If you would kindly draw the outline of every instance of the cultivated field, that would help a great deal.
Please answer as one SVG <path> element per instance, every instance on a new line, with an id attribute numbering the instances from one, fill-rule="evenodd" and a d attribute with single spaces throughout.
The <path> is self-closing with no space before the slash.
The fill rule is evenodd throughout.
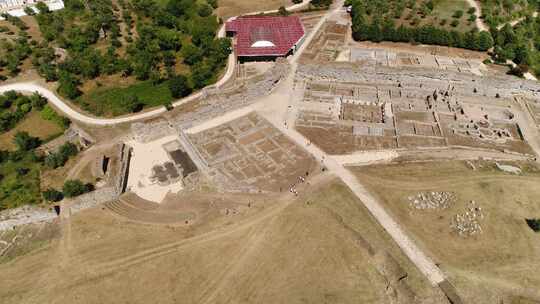
<path id="1" fill-rule="evenodd" d="M 259 195 L 247 212 L 216 216 L 213 220 L 183 227 L 151 226 L 128 222 L 110 215 L 108 211 L 96 209 L 83 212 L 62 223 L 62 237 L 53 240 L 39 250 L 0 264 L 1 303 L 76 303 L 84 299 L 84 303 L 151 303 L 159 299 L 159 303 L 418 303 L 446 303 L 440 291 L 430 286 L 405 258 L 349 191 L 340 183 L 323 176 L 304 189 L 295 201 L 290 195 L 283 197 L 267 197 Z"/>
<path id="2" fill-rule="evenodd" d="M 381 165 L 352 169 L 357 175 L 380 199 L 423 249 L 427 251 L 447 274 L 465 303 L 538 303 L 540 296 L 538 288 L 540 284 L 540 263 L 538 259 L 540 252 L 540 235 L 532 231 L 526 224 L 525 219 L 540 217 L 540 206 L 537 201 L 540 196 L 540 171 L 536 165 L 528 163 L 517 163 L 523 171 L 522 175 L 512 175 L 498 170 L 493 163 L 484 161 L 475 163 L 452 162 Z M 419 193 L 441 191 L 452 193 L 457 199 L 448 208 L 418 209 L 410 205 L 409 197 Z M 471 200 L 475 201 L 473 209 L 480 210 L 481 216 L 475 216 L 483 232 L 467 236 L 458 234 L 450 225 L 457 214 L 463 215 L 471 205 Z"/>

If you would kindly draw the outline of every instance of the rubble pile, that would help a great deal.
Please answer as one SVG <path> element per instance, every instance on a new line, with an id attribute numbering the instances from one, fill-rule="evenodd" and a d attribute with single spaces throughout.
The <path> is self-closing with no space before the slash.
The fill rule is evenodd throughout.
<path id="1" fill-rule="evenodd" d="M 415 209 L 421 210 L 432 209 L 447 209 L 455 202 L 456 198 L 455 194 L 451 192 L 421 192 L 416 195 L 408 197 L 409 206 Z"/>
<path id="2" fill-rule="evenodd" d="M 482 233 L 482 228 L 480 222 L 484 219 L 484 215 L 481 207 L 477 205 L 475 201 L 472 200 L 464 213 L 460 214 L 456 214 L 452 221 L 451 228 L 460 235 L 458 236 L 467 237 Z"/>

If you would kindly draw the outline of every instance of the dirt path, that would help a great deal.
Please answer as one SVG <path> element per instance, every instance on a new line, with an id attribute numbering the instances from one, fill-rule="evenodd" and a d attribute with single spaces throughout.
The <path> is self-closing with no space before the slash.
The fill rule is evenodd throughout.
<path id="1" fill-rule="evenodd" d="M 281 121 L 272 120 L 272 117 L 265 116 L 273 125 L 285 134 L 296 143 L 304 148 L 324 165 L 333 173 L 339 177 L 352 191 L 362 202 L 379 223 L 390 235 L 406 255 L 428 279 L 433 286 L 437 285 L 445 280 L 445 277 L 441 270 L 437 267 L 433 261 L 418 248 L 411 238 L 409 238 L 403 229 L 384 209 L 381 205 L 356 178 L 351 172 L 314 145 L 306 146 L 307 139 L 303 137 L 300 133 L 290 128 L 285 128 Z"/>
<path id="2" fill-rule="evenodd" d="M 516 97 L 515 100 L 520 109 L 516 113 L 516 120 L 520 126 L 527 126 L 526 128 L 520 127 L 521 131 L 525 139 L 537 155 L 537 161 L 540 161 L 540 135 L 534 119 L 531 114 L 528 110 L 527 106 L 522 98 Z"/>
<path id="3" fill-rule="evenodd" d="M 444 281 L 445 277 L 441 270 L 434 263 L 413 241 L 405 232 L 397 222 L 387 213 L 375 197 L 371 195 L 368 191 L 351 172 L 316 146 L 309 144 L 309 140 L 295 130 L 286 121 L 292 121 L 295 106 L 294 99 L 291 104 L 291 96 L 295 96 L 293 81 L 295 64 L 293 64 L 293 71 L 291 76 L 280 85 L 272 96 L 257 109 L 258 114 L 266 118 L 275 127 L 286 135 L 297 144 L 302 147 L 323 165 L 342 180 L 362 202 L 379 223 L 390 235 L 406 255 L 427 278 L 431 284 L 435 286 Z M 341 8 L 337 7 L 333 12 L 336 12 Z M 361 162 L 368 160 L 357 159 Z"/>
<path id="4" fill-rule="evenodd" d="M 239 253 L 234 261 L 225 267 L 221 275 L 214 279 L 207 287 L 206 291 L 199 303 L 205 304 L 210 303 L 216 303 L 216 298 L 226 285 L 230 283 L 231 279 L 242 270 L 247 260 L 252 257 L 259 244 L 265 239 L 270 224 L 265 224 L 255 228 L 254 229 L 246 241 L 244 246 L 240 247 Z M 269 220 L 274 222 L 275 217 Z"/>
<path id="5" fill-rule="evenodd" d="M 506 24 L 511 24 L 509 25 L 513 27 L 517 24 L 522 21 L 526 19 L 526 17 L 522 17 L 515 20 L 511 21 L 510 22 L 501 24 L 498 26 L 497 27 L 498 30 L 502 29 Z M 534 12 L 532 16 L 533 18 L 537 18 L 538 16 L 538 12 Z"/>
<path id="6" fill-rule="evenodd" d="M 476 0 L 466 0 L 468 4 L 476 9 L 476 15 L 477 17 L 475 21 L 476 25 L 476 26 L 479 30 L 480 31 L 488 31 L 489 33 L 489 29 L 484 22 L 483 19 L 480 18 L 481 15 L 482 17 L 482 12 L 481 7 Z"/>
<path id="7" fill-rule="evenodd" d="M 23 82 L 0 86 L 0 94 L 11 90 L 25 92 L 37 92 L 45 97 L 58 109 L 71 119 L 88 124 L 106 126 L 132 122 L 156 116 L 165 113 L 167 110 L 163 107 L 161 107 L 140 113 L 111 119 L 94 117 L 86 113 L 82 113 L 78 110 L 72 107 L 69 103 L 64 101 L 58 96 L 46 88 L 41 86 L 35 82 Z M 220 78 L 215 84 L 208 86 L 220 88 L 232 78 L 236 67 L 236 56 L 232 52 L 228 58 L 226 71 L 221 79 Z M 177 107 L 204 96 L 202 90 L 182 99 L 176 101 L 172 103 L 173 107 Z M 293 5 L 287 8 L 289 10 L 296 10 L 301 9 L 308 5 L 309 0 L 304 0 L 302 3 Z M 217 32 L 217 37 L 225 37 L 225 25 Z M 313 37 L 315 33 L 312 33 L 310 40 L 306 40 L 305 46 Z M 258 14 L 262 12 L 254 12 L 251 14 Z M 319 25 L 314 32 L 316 32 L 320 27 Z M 323 17 L 320 22 L 326 19 Z M 302 52 L 299 50 L 298 55 Z M 331 12 L 325 15 L 328 16 Z"/>

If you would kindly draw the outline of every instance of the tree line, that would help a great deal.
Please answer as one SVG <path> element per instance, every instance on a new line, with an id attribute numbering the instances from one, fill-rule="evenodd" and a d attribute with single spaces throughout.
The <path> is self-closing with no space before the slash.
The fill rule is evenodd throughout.
<path id="1" fill-rule="evenodd" d="M 22 120 L 30 111 L 34 110 L 39 111 L 43 109 L 47 103 L 47 99 L 37 93 L 27 96 L 11 90 L 0 95 L 0 134 L 8 131 L 14 128 L 18 122 Z"/>
<path id="2" fill-rule="evenodd" d="M 383 41 L 402 42 L 416 43 L 456 47 L 481 51 L 485 51 L 493 47 L 494 42 L 490 33 L 486 32 L 471 31 L 463 33 L 455 30 L 449 30 L 431 25 L 426 25 L 413 27 L 409 27 L 404 25 L 397 26 L 392 18 L 383 14 L 379 11 L 373 9 L 363 1 L 353 1 L 351 14 L 352 16 L 352 31 L 354 39 L 360 41 L 366 41 L 365 40 L 377 42 Z"/>

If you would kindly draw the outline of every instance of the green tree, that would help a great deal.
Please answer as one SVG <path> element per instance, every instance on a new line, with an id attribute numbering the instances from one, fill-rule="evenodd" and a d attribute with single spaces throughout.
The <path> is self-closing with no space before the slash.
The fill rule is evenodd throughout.
<path id="1" fill-rule="evenodd" d="M 207 0 L 207 3 L 215 9 L 218 8 L 218 0 Z M 295 1 L 299 1 L 297 0 L 293 0 L 293 4 L 294 2 Z"/>
<path id="2" fill-rule="evenodd" d="M 167 11 L 174 15 L 174 16 L 179 17 L 187 13 L 192 8 L 195 3 L 194 1 L 190 0 L 169 0 L 167 4 Z"/>
<path id="3" fill-rule="evenodd" d="M 39 1 L 38 3 L 37 1 L 36 7 L 38 10 L 40 14 L 46 14 L 50 12 L 50 10 L 48 6 L 43 2 Z"/>
<path id="4" fill-rule="evenodd" d="M 193 84 L 195 88 L 201 88 L 209 84 L 211 79 L 213 76 L 212 68 L 209 64 L 205 62 L 201 62 L 194 65 L 192 69 L 191 77 Z"/>
<path id="5" fill-rule="evenodd" d="M 278 10 L 278 15 L 283 16 L 288 16 L 289 14 L 289 12 L 287 10 L 284 6 L 280 6 Z"/>
<path id="6" fill-rule="evenodd" d="M 59 81 L 58 92 L 62 95 L 67 97 L 71 99 L 75 99 L 82 94 L 78 88 L 79 81 L 75 76 L 70 73 L 66 71 L 61 71 Z"/>
<path id="7" fill-rule="evenodd" d="M 51 64 L 45 63 L 40 65 L 39 64 L 38 72 L 41 76 L 45 78 L 45 80 L 49 82 L 58 80 L 58 77 L 55 66 Z"/>
<path id="8" fill-rule="evenodd" d="M 197 47 L 191 43 L 187 43 L 182 46 L 181 53 L 185 63 L 189 65 L 194 65 L 202 60 L 203 56 L 202 51 Z"/>
<path id="9" fill-rule="evenodd" d="M 494 44 L 494 42 L 492 36 L 489 32 L 483 31 L 478 34 L 478 49 L 481 51 L 486 51 L 492 48 Z"/>
<path id="10" fill-rule="evenodd" d="M 13 139 L 14 143 L 20 151 L 29 151 L 34 149 L 38 147 L 41 143 L 40 139 L 39 138 L 30 136 L 29 133 L 22 131 L 24 132 L 17 132 L 14 137 Z"/>
<path id="11" fill-rule="evenodd" d="M 462 10 L 459 10 L 455 11 L 452 17 L 458 19 L 459 19 L 463 16 L 463 12 Z"/>
<path id="12" fill-rule="evenodd" d="M 32 7 L 28 6 L 27 5 L 24 9 L 24 12 L 29 16 L 31 16 L 35 15 L 35 12 Z"/>
<path id="13" fill-rule="evenodd" d="M 35 92 L 29 98 L 33 109 L 36 110 L 41 111 L 47 104 L 47 99 L 41 95 L 39 93 Z"/>
<path id="14" fill-rule="evenodd" d="M 69 198 L 78 196 L 88 192 L 93 191 L 93 185 L 89 184 L 85 184 L 79 180 L 67 180 L 64 184 L 62 190 L 64 196 Z"/>
<path id="15" fill-rule="evenodd" d="M 188 81 L 186 77 L 182 75 L 176 75 L 169 80 L 169 88 L 171 92 L 172 97 L 174 98 L 178 98 L 186 96 L 190 94 L 191 93 L 191 89 L 188 83 Z"/>
<path id="16" fill-rule="evenodd" d="M 121 100 L 121 107 L 127 112 L 138 112 L 142 110 L 144 106 L 144 105 L 139 99 L 137 95 L 133 94 L 128 94 L 124 96 L 123 96 Z"/>
<path id="17" fill-rule="evenodd" d="M 202 17 L 207 17 L 213 14 L 213 9 L 210 5 L 206 4 L 201 4 L 198 9 L 198 15 Z"/>
<path id="18" fill-rule="evenodd" d="M 64 197 L 63 193 L 57 190 L 52 188 L 47 188 L 42 194 L 43 198 L 47 201 L 52 202 L 57 202 L 61 201 Z"/>

